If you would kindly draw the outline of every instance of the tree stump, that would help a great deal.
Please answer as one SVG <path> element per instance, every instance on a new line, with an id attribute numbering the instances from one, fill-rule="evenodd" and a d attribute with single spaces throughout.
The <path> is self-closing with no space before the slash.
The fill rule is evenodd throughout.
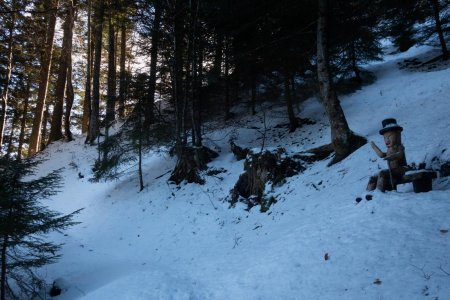
<path id="1" fill-rule="evenodd" d="M 238 161 L 246 158 L 248 153 L 251 151 L 247 148 L 242 148 L 235 144 L 233 140 L 231 140 L 230 143 L 231 150 L 232 152 L 235 156 Z"/>
<path id="2" fill-rule="evenodd" d="M 274 185 L 281 185 L 284 181 L 286 177 L 290 177 L 299 173 L 305 169 L 300 163 L 288 157 L 282 159 L 280 153 L 273 153 L 267 151 L 255 154 L 250 152 L 244 164 L 244 172 L 239 178 L 234 187 L 230 193 L 230 205 L 233 206 L 238 202 L 242 202 L 247 205 L 249 209 L 257 205 L 261 206 L 261 212 L 267 211 L 271 204 L 275 203 L 276 199 L 272 197 L 265 198 L 264 193 L 266 185 L 269 181 Z"/>
<path id="3" fill-rule="evenodd" d="M 207 169 L 207 164 L 213 160 L 214 158 L 218 157 L 218 153 L 206 147 L 202 146 L 203 147 L 183 147 L 179 156 L 175 169 L 173 170 L 169 180 L 177 184 L 179 184 L 185 180 L 189 183 L 193 183 L 204 184 L 205 182 L 203 178 L 202 179 L 198 172 Z"/>

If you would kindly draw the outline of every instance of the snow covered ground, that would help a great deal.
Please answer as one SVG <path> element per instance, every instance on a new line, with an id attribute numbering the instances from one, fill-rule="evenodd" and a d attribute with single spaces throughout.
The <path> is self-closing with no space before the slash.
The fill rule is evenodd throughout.
<path id="1" fill-rule="evenodd" d="M 229 148 L 228 139 L 235 136 L 237 145 L 260 149 L 262 142 L 262 110 L 257 117 L 244 119 L 208 133 L 206 144 L 221 153 L 209 166 L 227 170 L 215 176 L 205 176 L 206 185 L 184 184 L 178 186 L 167 183 L 170 172 L 176 161 L 163 152 L 148 153 L 144 161 L 145 190 L 139 193 L 136 166 L 129 165 L 125 176 L 118 181 L 97 183 L 88 182 L 93 162 L 97 155 L 93 147 L 85 146 L 83 136 L 70 143 L 55 143 L 40 156 L 50 159 L 39 168 L 41 174 L 64 166 L 65 185 L 62 192 L 47 202 L 52 208 L 66 213 L 85 207 L 78 219 L 81 223 L 63 234 L 54 234 L 51 238 L 64 243 L 61 260 L 40 270 L 50 284 L 56 279 L 63 288 L 63 293 L 54 299 L 322 299 L 450 299 L 450 177 L 435 179 L 432 192 L 415 194 L 411 184 L 402 185 L 396 192 L 374 192 L 372 201 L 364 200 L 365 187 L 369 177 L 385 167 L 385 162 L 377 157 L 368 144 L 340 163 L 326 168 L 327 160 L 309 165 L 306 171 L 288 179 L 286 184 L 272 191 L 278 200 L 267 213 L 260 213 L 257 206 L 248 212 L 239 204 L 233 209 L 224 201 L 243 169 L 243 161 L 236 161 Z M 367 67 L 379 78 L 375 83 L 340 99 L 351 129 L 384 148 L 382 138 L 378 133 L 383 119 L 393 116 L 404 129 L 402 135 L 408 163 L 424 162 L 433 167 L 450 160 L 450 67 L 421 72 L 400 69 L 398 63 L 407 58 L 426 55 L 433 49 L 426 47 L 417 47 L 404 54 L 387 56 L 385 60 Z M 266 110 L 267 133 L 266 148 L 284 147 L 291 154 L 330 142 L 329 124 L 318 99 L 311 99 L 302 105 L 300 116 L 317 122 L 313 125 L 306 125 L 292 134 L 273 126 L 287 121 L 284 107 Z M 356 196 L 363 196 L 363 202 L 355 203 Z"/>

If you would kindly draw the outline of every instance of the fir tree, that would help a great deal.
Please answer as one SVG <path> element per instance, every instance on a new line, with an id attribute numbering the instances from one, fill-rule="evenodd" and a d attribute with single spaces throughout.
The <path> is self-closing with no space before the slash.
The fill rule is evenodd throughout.
<path id="1" fill-rule="evenodd" d="M 149 78 L 147 74 L 141 73 L 132 78 L 129 88 L 129 96 L 128 100 L 135 102 L 135 105 L 125 121 L 116 131 L 99 144 L 99 151 L 104 155 L 100 155 L 94 166 L 94 174 L 92 181 L 96 182 L 102 180 L 113 180 L 119 178 L 125 170 L 121 169 L 122 166 L 137 161 L 140 190 L 144 188 L 142 169 L 142 156 L 154 146 L 169 146 L 173 139 L 174 133 L 170 122 L 155 115 L 156 122 L 148 127 L 144 127 L 146 109 L 145 104 L 146 91 L 148 91 Z"/>
<path id="2" fill-rule="evenodd" d="M 31 179 L 35 174 L 36 168 L 39 163 L 29 160 L 14 160 L 7 158 L 0 158 L 0 226 L 1 258 L 0 299 L 31 299 L 33 295 L 42 285 L 42 281 L 35 273 L 35 269 L 54 262 L 61 256 L 57 253 L 62 245 L 47 241 L 45 237 L 49 232 L 63 230 L 75 224 L 73 218 L 80 210 L 67 215 L 51 210 L 40 203 L 40 201 L 56 194 L 61 185 L 60 170 L 54 171 L 43 177 Z"/>

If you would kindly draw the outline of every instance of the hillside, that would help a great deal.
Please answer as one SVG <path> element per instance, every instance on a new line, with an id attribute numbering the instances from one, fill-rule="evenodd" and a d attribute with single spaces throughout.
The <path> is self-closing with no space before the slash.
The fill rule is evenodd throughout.
<path id="1" fill-rule="evenodd" d="M 267 213 L 260 213 L 257 207 L 248 211 L 240 204 L 231 209 L 225 199 L 243 170 L 243 161 L 236 161 L 227 143 L 232 136 L 240 146 L 261 149 L 264 112 L 267 129 L 265 143 L 266 150 L 284 147 L 290 155 L 330 142 L 329 125 L 318 99 L 310 99 L 301 106 L 299 117 L 315 120 L 315 125 L 305 125 L 293 133 L 275 126 L 286 122 L 285 107 L 260 106 L 256 117 L 248 117 L 225 124 L 209 124 L 205 144 L 219 152 L 220 156 L 208 165 L 212 168 L 227 170 L 215 176 L 205 176 L 206 185 L 184 184 L 177 186 L 166 182 L 176 161 L 162 150 L 146 154 L 144 166 L 145 189 L 139 193 L 135 165 L 124 166 L 124 175 L 119 181 L 95 183 L 90 182 L 92 164 L 98 155 L 94 147 L 84 145 L 84 136 L 70 143 L 54 143 L 38 157 L 48 159 L 40 168 L 40 174 L 64 166 L 64 189 L 47 203 L 51 208 L 67 213 L 79 208 L 85 208 L 78 218 L 81 223 L 63 234 L 55 234 L 50 237 L 64 243 L 61 261 L 40 270 L 50 284 L 55 280 L 63 287 L 63 293 L 54 299 L 394 299 L 450 299 L 450 177 L 437 178 L 433 183 L 433 192 L 414 194 L 411 184 L 402 185 L 396 192 L 373 192 L 373 201 L 354 202 L 357 196 L 364 196 L 368 177 L 385 168 L 385 162 L 377 157 L 368 143 L 339 164 L 326 168 L 328 160 L 306 165 L 303 173 L 287 179 L 287 183 L 270 191 L 278 200 Z M 384 142 L 378 133 L 383 119 L 393 116 L 404 129 L 402 136 L 408 163 L 426 162 L 429 167 L 438 168 L 444 161 L 450 161 L 449 117 L 450 71 L 448 65 L 429 70 L 399 68 L 405 59 L 432 57 L 432 47 L 415 47 L 403 54 L 386 56 L 384 61 L 366 67 L 377 76 L 377 82 L 340 99 L 351 129 L 382 147 Z M 245 113 L 245 108 L 237 107 L 235 113 Z"/>

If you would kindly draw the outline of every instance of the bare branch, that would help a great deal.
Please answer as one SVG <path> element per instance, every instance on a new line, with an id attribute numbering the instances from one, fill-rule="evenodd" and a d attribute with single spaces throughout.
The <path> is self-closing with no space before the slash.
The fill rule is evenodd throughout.
<path id="1" fill-rule="evenodd" d="M 435 273 L 436 272 L 428 273 L 427 273 L 423 270 L 425 269 L 425 265 L 421 268 L 418 267 L 412 264 L 409 264 L 412 266 L 416 268 L 422 272 L 423 277 L 427 280 L 431 279 L 431 278 Z"/>
<path id="2" fill-rule="evenodd" d="M 441 264 L 439 268 L 444 274 L 447 274 L 445 275 L 450 276 L 450 272 L 446 271 L 442 266 Z"/>

